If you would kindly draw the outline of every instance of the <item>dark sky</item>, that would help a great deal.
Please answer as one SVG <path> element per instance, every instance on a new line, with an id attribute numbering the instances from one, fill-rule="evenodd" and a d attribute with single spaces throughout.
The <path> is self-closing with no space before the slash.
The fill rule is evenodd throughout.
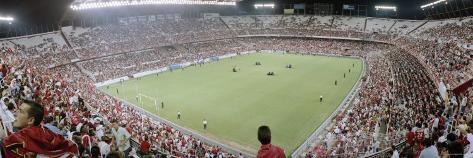
<path id="1" fill-rule="evenodd" d="M 73 0 L 0 0 L 0 15 L 6 15 L 11 16 L 15 18 L 15 23 L 34 24 L 43 24 L 56 23 L 62 16 L 66 8 L 71 2 Z"/>
<path id="2" fill-rule="evenodd" d="M 0 0 L 0 15 L 8 15 L 14 17 L 17 24 L 33 25 L 57 23 L 61 18 L 68 7 L 73 0 Z M 276 5 L 288 3 L 302 3 L 313 4 L 314 2 L 327 3 L 333 3 L 340 6 L 347 3 L 356 4 L 365 4 L 369 5 L 369 8 L 373 10 L 374 4 L 393 4 L 399 7 L 399 18 L 410 19 L 418 18 L 423 14 L 419 8 L 421 5 L 435 0 L 244 0 L 240 6 L 252 6 L 246 4 L 253 4 L 257 2 L 269 1 L 270 2 L 276 2 Z M 282 8 L 279 8 L 282 12 Z M 373 14 L 368 16 L 374 16 Z"/>

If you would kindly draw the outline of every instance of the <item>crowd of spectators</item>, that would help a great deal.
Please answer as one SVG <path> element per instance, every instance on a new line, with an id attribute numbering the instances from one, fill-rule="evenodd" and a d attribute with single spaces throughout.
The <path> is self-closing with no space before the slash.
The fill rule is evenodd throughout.
<path id="1" fill-rule="evenodd" d="M 389 90 L 393 87 L 387 83 L 394 76 L 388 72 L 392 70 L 390 62 L 383 55 L 380 51 L 386 51 L 389 47 L 369 54 L 364 51 L 359 52 L 363 55 L 369 67 L 366 75 L 365 82 L 360 90 L 359 94 L 355 98 L 351 107 L 347 110 L 337 115 L 335 121 L 326 131 L 324 135 L 319 136 L 315 146 L 308 149 L 305 157 L 324 156 L 352 157 L 361 156 L 367 153 L 375 152 L 382 148 L 380 143 L 382 136 L 380 129 L 381 121 L 385 121 L 385 111 L 388 106 L 386 102 L 392 99 Z M 389 138 L 391 142 L 396 138 Z"/>
<path id="2" fill-rule="evenodd" d="M 171 45 L 182 44 L 199 41 L 213 40 L 227 38 L 232 38 L 238 35 L 256 35 L 267 34 L 288 35 L 311 36 L 323 36 L 346 37 L 387 40 L 391 37 L 381 34 L 369 34 L 355 30 L 338 30 L 336 26 L 331 26 L 330 17 L 312 17 L 314 18 L 295 16 L 283 18 L 284 22 L 280 22 L 282 17 L 256 17 L 248 16 L 246 17 L 234 17 L 202 19 L 183 19 L 144 21 L 137 21 L 132 24 L 110 24 L 91 28 L 87 31 L 78 33 L 73 31 L 66 32 L 66 37 L 69 41 L 80 59 L 87 59 L 120 53 Z M 263 25 L 266 27 L 258 27 Z"/>
<path id="3" fill-rule="evenodd" d="M 403 38 L 398 40 L 398 45 L 405 50 L 412 54 L 420 60 L 423 64 L 423 66 L 427 67 L 431 72 L 432 78 L 438 82 L 442 81 L 449 86 L 447 87 L 452 89 L 473 77 L 473 66 L 472 61 L 473 55 L 473 51 L 464 47 L 462 45 L 455 42 L 440 42 L 436 40 L 434 41 L 419 39 L 407 39 Z"/>
<path id="4" fill-rule="evenodd" d="M 424 67 L 428 67 L 433 79 L 438 83 L 442 81 L 446 84 L 448 89 L 452 89 L 473 77 L 472 67 L 473 49 L 466 47 L 469 44 L 473 43 L 473 36 L 469 33 L 473 31 L 473 18 L 469 17 L 464 18 L 454 19 L 449 19 L 442 22 L 434 22 L 438 24 L 424 29 L 417 30 L 418 34 L 412 38 L 404 37 L 397 39 L 394 43 L 405 50 L 412 54 L 420 60 Z"/>
<path id="5" fill-rule="evenodd" d="M 350 157 L 363 155 L 376 152 L 406 140 L 406 147 L 400 150 L 403 156 L 419 156 L 435 147 L 439 149 L 437 155 L 471 154 L 472 149 L 465 150 L 463 146 L 473 139 L 472 131 L 472 93 L 459 94 L 449 93 L 443 96 L 437 92 L 437 82 L 445 82 L 448 90 L 471 78 L 471 65 L 472 51 L 459 45 L 458 42 L 471 43 L 471 21 L 466 21 L 461 24 L 453 23 L 425 30 L 421 36 L 443 37 L 435 40 L 427 40 L 420 38 L 398 38 L 395 45 L 368 42 L 324 39 L 270 37 L 234 37 L 238 35 L 250 35 L 273 34 L 282 35 L 352 37 L 373 39 L 391 42 L 392 36 L 375 33 L 365 33 L 358 30 L 332 30 L 326 17 L 312 18 L 288 17 L 281 22 L 272 17 L 259 18 L 251 17 L 225 19 L 178 19 L 163 21 L 151 21 L 122 25 L 103 25 L 77 35 L 73 33 L 67 34 L 67 39 L 72 44 L 72 48 L 46 37 L 38 44 L 28 46 L 14 43 L 13 41 L 1 42 L 0 56 L 1 64 L 2 97 L 0 104 L 9 118 L 1 118 L 9 133 L 18 132 L 7 124 L 14 120 L 11 114 L 16 112 L 23 100 L 32 100 L 41 104 L 45 110 L 43 126 L 77 144 L 79 156 L 112 154 L 132 156 L 143 155 L 171 155 L 179 157 L 237 157 L 224 151 L 218 146 L 207 144 L 164 123 L 152 120 L 131 107 L 97 90 L 94 83 L 181 63 L 197 61 L 212 57 L 252 50 L 274 50 L 305 54 L 325 54 L 363 57 L 368 64 L 367 73 L 358 95 L 354 98 L 352 106 L 337 115 L 333 122 L 306 153 L 304 157 L 325 156 Z M 141 149 L 129 149 L 129 139 L 137 140 L 141 145 Z M 80 59 L 85 61 L 63 65 L 74 59 Z M 87 76 L 84 72 L 90 72 L 93 76 Z"/>
<path id="6" fill-rule="evenodd" d="M 181 19 L 167 20 L 145 21 L 139 21 L 133 24 L 120 24 L 122 25 L 113 24 L 105 25 L 93 28 L 88 31 L 80 33 L 68 33 L 67 37 L 71 42 L 72 46 L 77 49 L 78 56 L 82 59 L 88 59 L 101 56 L 106 55 L 139 50 L 143 49 L 170 45 L 173 44 L 187 43 L 197 41 L 213 40 L 222 38 L 231 37 L 233 33 L 218 19 L 212 18 L 214 19 Z"/>
<path id="7" fill-rule="evenodd" d="M 72 60 L 78 58 L 75 54 L 64 42 L 64 40 L 60 41 L 54 41 L 61 38 L 57 32 L 49 33 L 32 37 L 25 37 L 18 39 L 6 40 L 0 42 L 0 51 L 5 52 L 10 52 L 15 51 L 21 53 L 17 55 L 18 59 L 26 60 L 24 59 L 32 60 L 41 65 L 53 66 L 68 63 Z"/>
<path id="8" fill-rule="evenodd" d="M 464 17 L 466 18 L 462 18 L 450 20 L 446 20 L 445 24 L 444 25 L 440 24 L 437 26 L 423 30 L 420 32 L 419 36 L 422 38 L 427 38 L 435 37 L 434 39 L 441 41 L 445 41 L 463 43 L 473 43 L 473 35 L 470 33 L 473 32 L 473 18 L 471 17 Z"/>
<path id="9" fill-rule="evenodd" d="M 373 51 L 385 45 L 381 45 L 358 42 L 348 42 L 332 40 L 316 40 L 304 38 L 297 38 L 293 39 L 279 38 L 249 37 L 245 38 L 231 39 L 186 44 L 182 44 L 167 46 L 141 51 L 132 52 L 95 59 L 78 63 L 83 67 L 94 75 L 97 82 L 100 82 L 116 78 L 133 75 L 139 72 L 154 70 L 174 64 L 198 61 L 212 57 L 221 56 L 226 54 L 235 53 L 253 50 L 272 50 L 308 52 L 312 54 L 327 54 L 358 55 L 359 51 L 353 51 L 356 49 L 362 49 L 366 51 Z"/>
<path id="10" fill-rule="evenodd" d="M 104 94 L 96 89 L 93 81 L 81 72 L 76 64 L 67 65 L 51 68 L 46 65 L 37 65 L 35 60 L 23 59 L 21 50 L 2 51 L 1 57 L 2 65 L 2 104 L 6 113 L 11 113 L 9 119 L 1 117 L 6 126 L 14 121 L 13 113 L 18 113 L 19 105 L 25 100 L 32 100 L 42 105 L 45 109 L 44 120 L 40 128 L 46 128 L 60 136 L 76 144 L 79 152 L 70 154 L 81 157 L 88 157 L 100 156 L 113 155 L 121 157 L 126 156 L 138 157 L 136 155 L 154 155 L 159 157 L 169 155 L 181 157 L 237 157 L 222 151 L 219 147 L 206 144 L 190 135 L 186 135 L 166 124 L 154 121 L 134 110 L 131 106 L 125 105 L 117 100 Z M 140 143 L 140 148 L 129 149 L 129 139 L 133 139 Z M 14 128 L 7 128 L 9 132 L 21 133 Z"/>
<path id="11" fill-rule="evenodd" d="M 132 75 L 140 72 L 154 70 L 174 64 L 177 64 L 189 62 L 199 61 L 207 58 L 219 56 L 226 54 L 239 52 L 244 49 L 239 43 L 232 39 L 228 39 L 224 40 L 218 40 L 209 42 L 205 42 L 173 45 L 158 47 L 150 49 L 124 53 L 86 61 L 78 63 L 87 71 L 91 72 L 97 82 L 105 81 L 111 79 Z"/>
<path id="12" fill-rule="evenodd" d="M 361 156 L 376 152 L 402 142 L 406 139 L 406 148 L 395 149 L 403 157 L 418 157 L 430 144 L 446 150 L 442 151 L 444 155 L 457 156 L 468 154 L 463 147 L 472 141 L 467 139 L 472 119 L 471 109 L 473 105 L 471 101 L 473 94 L 469 93 L 457 95 L 449 91 L 445 98 L 440 95 L 434 82 L 430 79 L 428 72 L 414 56 L 401 49 L 394 49 L 380 55 L 373 59 L 367 58 L 370 68 L 367 80 L 350 108 L 337 116 L 333 126 L 328 130 L 326 135 L 320 138 L 320 143 L 310 148 L 305 157 L 322 156 L 329 156 L 346 157 Z M 375 70 L 371 69 L 374 65 Z"/>

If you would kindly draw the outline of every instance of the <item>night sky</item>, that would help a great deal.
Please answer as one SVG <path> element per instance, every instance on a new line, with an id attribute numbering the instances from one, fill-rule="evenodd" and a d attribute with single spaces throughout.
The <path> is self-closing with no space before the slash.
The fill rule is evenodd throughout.
<path id="1" fill-rule="evenodd" d="M 6 16 L 4 15 L 15 17 L 15 24 L 30 25 L 38 25 L 57 24 L 58 22 L 63 16 L 65 12 L 69 7 L 73 0 L 0 0 L 0 15 Z M 250 15 L 251 13 L 251 7 L 253 3 L 270 2 L 274 2 L 277 6 L 277 13 L 282 11 L 283 4 L 292 3 L 301 3 L 312 4 L 316 2 L 321 3 L 332 3 L 336 6 L 340 6 L 343 4 L 360 4 L 369 5 L 369 9 L 371 9 L 369 16 L 375 16 L 374 11 L 374 5 L 379 4 L 396 5 L 398 8 L 399 18 L 406 19 L 420 19 L 424 18 L 422 12 L 419 7 L 426 3 L 434 1 L 435 0 L 244 0 L 237 5 L 243 10 L 247 10 Z M 250 6 L 250 9 L 246 8 Z"/>
<path id="2" fill-rule="evenodd" d="M 61 18 L 63 14 L 67 8 L 73 0 L 0 0 L 0 15 L 5 16 L 10 16 L 15 18 L 15 23 L 30 24 L 32 25 L 57 23 Z"/>

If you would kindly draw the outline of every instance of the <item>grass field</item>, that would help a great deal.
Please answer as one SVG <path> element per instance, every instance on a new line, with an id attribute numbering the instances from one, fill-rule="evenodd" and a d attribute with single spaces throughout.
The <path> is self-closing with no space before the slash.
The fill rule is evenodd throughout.
<path id="1" fill-rule="evenodd" d="M 111 85 L 107 88 L 101 87 L 103 91 L 137 105 L 142 106 L 135 100 L 138 93 L 158 98 L 158 102 L 164 101 L 165 107 L 156 111 L 153 99 L 143 99 L 143 108 L 168 120 L 206 136 L 248 152 L 256 154 L 260 144 L 257 139 L 257 128 L 261 125 L 267 125 L 271 128 L 272 136 L 272 143 L 282 147 L 288 156 L 335 110 L 357 81 L 362 70 L 362 61 L 358 59 L 318 56 L 308 56 L 281 54 L 251 54 L 225 59 L 200 66 L 190 67 L 180 70 L 160 73 L 158 77 L 154 75 L 145 76 L 140 80 L 135 79 Z M 208 122 L 208 129 L 204 131 L 202 121 L 205 117 Z M 176 118 L 178 110 L 182 113 L 180 121 Z M 266 76 L 268 71 L 273 71 L 275 76 Z M 240 72 L 231 72 L 234 66 L 238 68 Z M 284 68 L 288 64 L 292 64 L 293 69 Z M 319 96 L 323 95 L 323 102 L 319 102 Z M 262 65 L 256 66 L 255 61 L 260 61 Z M 338 86 L 334 85 L 334 80 L 338 80 Z M 346 72 L 346 79 L 342 76 Z M 118 88 L 119 94 L 115 93 Z"/>

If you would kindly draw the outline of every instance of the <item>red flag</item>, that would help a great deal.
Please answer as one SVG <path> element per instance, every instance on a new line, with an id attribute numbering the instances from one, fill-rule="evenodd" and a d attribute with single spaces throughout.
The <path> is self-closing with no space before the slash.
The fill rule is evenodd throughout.
<path id="1" fill-rule="evenodd" d="M 9 158 L 16 158 L 25 157 L 29 153 L 39 154 L 54 158 L 57 158 L 66 154 L 74 155 L 78 155 L 78 150 L 77 146 L 73 142 L 66 140 L 63 136 L 56 134 L 49 130 L 38 126 L 26 128 L 12 134 L 5 138 L 3 148 L 5 152 L 5 156 Z"/>

